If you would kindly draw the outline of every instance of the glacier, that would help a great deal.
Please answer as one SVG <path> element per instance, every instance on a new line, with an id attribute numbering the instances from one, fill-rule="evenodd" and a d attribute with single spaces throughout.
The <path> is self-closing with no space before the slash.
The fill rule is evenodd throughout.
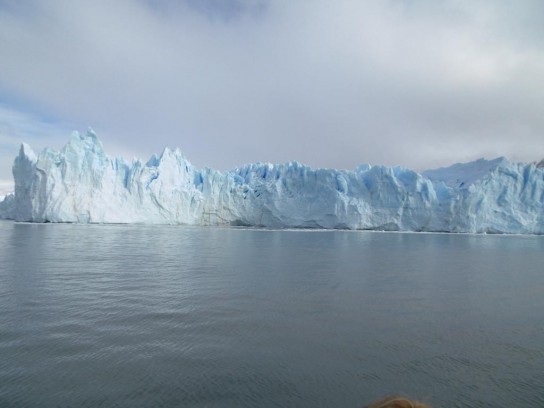
<path id="1" fill-rule="evenodd" d="M 105 223 L 130 223 L 252 226 L 279 228 L 306 228 L 481 233 L 544 234 L 544 169 L 541 163 L 535 164 L 513 163 L 504 158 L 474 161 L 419 173 L 402 167 L 361 165 L 352 170 L 314 169 L 296 162 L 281 164 L 260 163 L 247 165 L 224 173 L 210 168 L 196 169 L 186 158 L 180 150 L 165 148 L 162 154 L 153 156 L 145 163 L 135 158 L 131 163 L 122 158 L 111 158 L 105 154 L 102 143 L 90 128 L 86 134 L 73 133 L 69 142 L 59 151 L 47 148 L 37 156 L 30 146 L 23 143 L 13 165 L 15 191 L 0 202 L 0 218 L 32 222 Z"/>

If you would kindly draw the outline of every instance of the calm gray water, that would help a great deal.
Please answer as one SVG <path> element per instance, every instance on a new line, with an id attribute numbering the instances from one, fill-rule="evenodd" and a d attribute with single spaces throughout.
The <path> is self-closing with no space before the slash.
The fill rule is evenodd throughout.
<path id="1" fill-rule="evenodd" d="M 329 231 L 279 231 L 226 228 L 195 228 L 174 226 L 40 225 L 0 222 L 0 407 L 357 407 L 390 393 L 401 393 L 422 399 L 436 407 L 543 407 L 544 401 L 544 237 L 520 236 L 487 236 Z"/>

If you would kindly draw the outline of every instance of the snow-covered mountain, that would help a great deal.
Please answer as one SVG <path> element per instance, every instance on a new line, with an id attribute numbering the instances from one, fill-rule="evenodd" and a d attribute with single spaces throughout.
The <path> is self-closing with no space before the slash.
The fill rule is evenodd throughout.
<path id="1" fill-rule="evenodd" d="M 129 164 L 122 158 L 111 159 L 105 154 L 101 143 L 90 129 L 85 136 L 74 132 L 69 143 L 59 152 L 47 148 L 37 156 L 28 145 L 23 144 L 13 166 L 15 192 L 0 202 L 0 218 L 37 222 L 120 223 L 174 223 L 200 225 L 238 225 L 278 227 L 371 229 L 376 230 L 517 233 L 544 234 L 544 169 L 532 164 L 514 164 L 503 158 L 488 161 L 482 160 L 419 173 L 404 168 L 362 165 L 353 170 L 313 169 L 295 162 L 284 164 L 253 164 L 228 172 L 194 168 L 179 150 L 165 149 L 160 156 L 154 156 L 146 163 L 136 160 Z"/>

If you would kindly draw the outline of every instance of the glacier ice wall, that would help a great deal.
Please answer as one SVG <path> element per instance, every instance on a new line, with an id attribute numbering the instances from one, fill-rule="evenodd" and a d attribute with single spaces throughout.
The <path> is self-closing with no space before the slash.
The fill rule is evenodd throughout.
<path id="1" fill-rule="evenodd" d="M 90 129 L 85 136 L 75 132 L 61 151 L 46 149 L 37 156 L 28 145 L 23 144 L 13 166 L 15 192 L 0 202 L 0 218 L 37 222 L 115 223 L 140 223 L 208 225 L 240 225 L 274 227 L 370 229 L 377 230 L 512 233 L 544 234 L 544 169 L 531 164 L 514 164 L 503 158 L 488 161 L 484 160 L 418 173 L 404 168 L 362 165 L 353 170 L 313 169 L 295 162 L 277 165 L 267 164 L 252 164 L 227 172 L 194 168 L 179 150 L 165 149 L 160 156 L 153 156 L 146 164 L 136 159 L 130 163 L 120 158 L 112 159 L 105 154 L 100 141 Z"/>

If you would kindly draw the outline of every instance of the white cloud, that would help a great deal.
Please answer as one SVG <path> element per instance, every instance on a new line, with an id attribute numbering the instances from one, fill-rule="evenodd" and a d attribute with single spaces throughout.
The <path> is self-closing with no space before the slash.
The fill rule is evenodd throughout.
<path id="1" fill-rule="evenodd" d="M 13 95 L 81 129 L 91 124 L 97 131 L 109 153 L 148 156 L 165 145 L 181 147 L 195 164 L 227 169 L 247 162 L 297 160 L 316 166 L 351 168 L 362 162 L 393 164 L 422 168 L 486 156 L 506 155 L 518 160 L 532 160 L 544 155 L 544 81 L 543 29 L 535 15 L 544 10 L 538 1 L 527 1 L 514 7 L 503 1 L 321 1 L 259 1 L 150 2 L 126 1 L 35 2 L 33 6 L 0 11 L 0 39 L 3 57 L 0 61 L 0 94 Z"/>

